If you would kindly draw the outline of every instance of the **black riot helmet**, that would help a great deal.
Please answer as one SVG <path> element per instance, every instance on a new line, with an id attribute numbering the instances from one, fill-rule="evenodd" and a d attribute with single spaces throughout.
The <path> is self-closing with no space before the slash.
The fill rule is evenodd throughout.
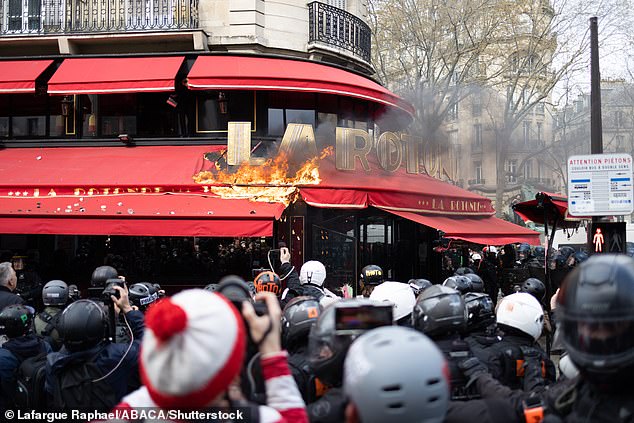
<path id="1" fill-rule="evenodd" d="M 139 308 L 140 311 L 145 311 L 148 307 L 159 299 L 158 291 L 153 285 L 153 284 L 142 282 L 140 283 L 135 283 L 129 287 L 129 300 L 131 304 Z"/>
<path id="2" fill-rule="evenodd" d="M 429 287 L 433 285 L 432 282 L 426 279 L 409 279 L 408 283 L 414 292 L 416 296 L 418 295 L 424 290 Z"/>
<path id="3" fill-rule="evenodd" d="M 64 281 L 60 280 L 51 280 L 43 287 L 42 292 L 42 298 L 44 306 L 55 306 L 60 307 L 66 305 L 69 299 L 69 287 Z"/>
<path id="4" fill-rule="evenodd" d="M 81 294 L 77 286 L 77 285 L 72 284 L 68 286 L 68 289 L 69 301 L 72 302 L 79 300 L 81 298 Z"/>
<path id="5" fill-rule="evenodd" d="M 380 266 L 374 265 L 367 265 L 361 269 L 360 280 L 362 287 L 369 286 L 375 286 L 380 284 L 384 282 L 384 277 L 383 270 Z"/>
<path id="6" fill-rule="evenodd" d="M 343 332 L 337 330 L 336 319 L 337 309 L 342 308 L 349 311 L 355 308 L 361 309 L 365 307 L 380 306 L 379 302 L 363 298 L 352 298 L 337 301 L 324 308 L 316 323 L 311 329 L 309 336 L 308 357 L 309 365 L 316 376 L 325 384 L 329 386 L 341 386 L 342 380 L 344 359 L 351 344 L 363 331 Z"/>
<path id="7" fill-rule="evenodd" d="M 470 292 L 484 292 L 484 282 L 480 276 L 474 273 L 472 273 L 464 275 L 464 277 L 468 278 L 471 282 L 471 285 Z"/>
<path id="8" fill-rule="evenodd" d="M 584 251 L 578 251 L 573 254 L 574 261 L 574 265 L 577 265 L 587 260 L 589 257 L 588 253 Z"/>
<path id="9" fill-rule="evenodd" d="M 542 302 L 546 293 L 546 288 L 543 282 L 536 278 L 529 278 L 524 281 L 520 287 L 520 291 L 518 292 L 523 292 L 528 293 L 535 297 L 538 301 Z"/>
<path id="10" fill-rule="evenodd" d="M 517 249 L 517 252 L 520 259 L 527 259 L 531 257 L 531 248 L 529 244 L 527 243 L 521 243 Z"/>
<path id="11" fill-rule="evenodd" d="M 566 278 L 557 297 L 556 313 L 561 324 L 564 345 L 572 360 L 584 376 L 596 382 L 607 383 L 630 380 L 634 366 L 634 259 L 624 255 L 601 254 L 592 256 L 573 270 Z"/>
<path id="12" fill-rule="evenodd" d="M 575 253 L 575 249 L 569 246 L 561 246 L 556 253 L 554 258 L 557 266 L 559 268 L 563 267 L 566 263 L 569 257 Z"/>
<path id="13" fill-rule="evenodd" d="M 412 324 L 414 328 L 424 333 L 433 339 L 448 334 L 455 332 L 459 332 L 465 329 L 467 322 L 467 313 L 464 300 L 458 291 L 446 286 L 435 285 L 425 290 L 418 298 L 412 314 Z"/>
<path id="14" fill-rule="evenodd" d="M 15 304 L 5 307 L 0 313 L 0 334 L 6 335 L 10 339 L 15 338 L 29 334 L 32 330 L 32 326 L 35 315 L 35 312 L 33 308 L 28 306 Z"/>
<path id="15" fill-rule="evenodd" d="M 113 279 L 118 278 L 118 273 L 116 269 L 110 266 L 98 266 L 93 272 L 91 279 L 91 287 L 105 287 L 107 279 Z"/>
<path id="16" fill-rule="evenodd" d="M 442 285 L 453 289 L 457 291 L 461 294 L 464 294 L 472 290 L 472 286 L 471 279 L 465 276 L 456 275 L 449 277 L 444 281 Z"/>
<path id="17" fill-rule="evenodd" d="M 464 299 L 467 312 L 467 328 L 468 332 L 485 329 L 496 322 L 496 317 L 494 305 L 489 295 L 478 292 L 470 292 L 464 295 Z"/>
<path id="18" fill-rule="evenodd" d="M 108 333 L 108 317 L 105 307 L 91 300 L 83 299 L 72 303 L 62 312 L 60 320 L 59 329 L 63 344 L 70 352 L 84 351 L 97 345 L 104 340 Z"/>
<path id="19" fill-rule="evenodd" d="M 459 268 L 455 270 L 454 274 L 459 276 L 463 276 L 467 274 L 474 273 L 474 272 L 471 268 L 467 267 L 459 267 Z"/>
<path id="20" fill-rule="evenodd" d="M 534 254 L 535 259 L 539 260 L 543 262 L 545 260 L 545 256 L 546 250 L 543 246 L 536 246 L 533 251 L 533 256 Z"/>
<path id="21" fill-rule="evenodd" d="M 204 290 L 211 291 L 209 292 L 214 292 L 218 291 L 219 284 L 217 283 L 210 283 L 204 287 Z"/>
<path id="22" fill-rule="evenodd" d="M 284 308 L 281 319 L 282 341 L 282 346 L 287 350 L 292 351 L 302 345 L 307 345 L 309 332 L 311 328 L 317 321 L 321 312 L 321 308 L 318 300 L 313 297 L 305 296 L 300 296 L 292 299 Z"/>

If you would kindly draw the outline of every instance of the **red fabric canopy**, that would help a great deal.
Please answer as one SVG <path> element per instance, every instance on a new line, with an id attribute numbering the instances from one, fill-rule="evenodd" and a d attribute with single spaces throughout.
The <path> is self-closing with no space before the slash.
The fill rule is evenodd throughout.
<path id="1" fill-rule="evenodd" d="M 294 91 L 324 93 L 354 97 L 384 104 L 404 110 L 412 116 L 415 112 L 412 106 L 382 86 L 369 79 L 348 71 L 318 63 L 297 60 L 257 57 L 225 56 L 199 56 L 193 66 L 187 77 L 187 86 L 194 90 L 261 90 Z"/>
<path id="2" fill-rule="evenodd" d="M 538 224 L 545 224 L 545 211 L 548 218 L 548 224 L 553 225 L 557 215 L 557 226 L 560 228 L 577 227 L 579 222 L 580 218 L 571 218 L 568 214 L 568 204 L 566 196 L 546 192 L 542 192 L 544 199 L 542 206 L 540 207 L 537 199 L 531 200 L 516 204 L 513 207 L 516 214 L 526 222 L 531 221 Z"/>
<path id="3" fill-rule="evenodd" d="M 185 57 L 178 57 L 104 58 L 87 58 L 65 59 L 48 83 L 48 93 L 59 95 L 86 94 L 102 94 L 152 92 L 166 92 L 175 90 L 175 77 Z"/>
<path id="4" fill-rule="evenodd" d="M 191 177 L 212 164 L 205 159 L 205 155 L 223 147 L 195 146 L 166 147 L 112 148 L 42 148 L 6 149 L 0 151 L 0 233 L 92 234 L 178 236 L 272 236 L 273 219 L 278 219 L 286 206 L 279 203 L 254 202 L 243 199 L 222 199 L 205 190 L 205 186 L 196 185 Z"/>
<path id="5" fill-rule="evenodd" d="M 0 199 L 0 233 L 35 233 L 42 234 L 184 236 L 229 237 L 242 236 L 249 237 L 272 236 L 274 219 L 278 219 L 285 208 L 283 204 L 258 203 L 242 199 L 225 199 L 201 195 L 164 193 L 160 194 L 124 194 L 103 196 L 17 197 Z"/>
<path id="6" fill-rule="evenodd" d="M 398 212 L 391 210 L 386 210 L 396 215 L 404 218 L 444 232 L 444 237 L 463 240 L 477 244 L 486 245 L 502 245 L 512 243 L 524 242 L 534 245 L 541 245 L 539 233 L 492 216 L 484 217 L 464 217 L 432 216 L 415 213 L 405 212 Z"/>
<path id="7" fill-rule="evenodd" d="M 380 169 L 376 161 L 368 157 L 372 170 L 343 171 L 337 170 L 332 157 L 319 162 L 320 176 L 322 180 L 318 186 L 311 185 L 300 188 L 300 192 L 306 203 L 316 207 L 335 208 L 363 208 L 374 206 L 397 211 L 421 212 L 448 215 L 493 215 L 494 210 L 489 199 L 458 187 L 423 174 L 409 174 L 402 168 L 394 172 L 388 172 Z"/>
<path id="8" fill-rule="evenodd" d="M 30 61 L 0 61 L 0 93 L 9 93 L 13 94 L 20 93 L 35 93 L 35 81 L 53 62 L 53 60 L 34 60 Z"/>

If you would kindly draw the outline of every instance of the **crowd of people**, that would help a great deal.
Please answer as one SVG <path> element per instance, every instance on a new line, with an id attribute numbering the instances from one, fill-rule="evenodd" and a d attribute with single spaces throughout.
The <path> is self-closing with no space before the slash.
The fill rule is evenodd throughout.
<path id="1" fill-rule="evenodd" d="M 100 266 L 93 271 L 87 298 L 80 298 L 79 290 L 58 279 L 47 282 L 41 291 L 42 308 L 17 295 L 18 279 L 10 262 L 0 263 L 0 406 L 5 409 L 125 411 L 155 409 L 203 410 L 211 407 L 246 412 L 246 421 L 271 422 L 531 422 L 634 422 L 634 258 L 607 254 L 574 258 L 559 254 L 570 270 L 550 291 L 538 272 L 507 287 L 500 285 L 499 261 L 509 259 L 490 246 L 470 254 L 471 261 L 439 282 L 422 278 L 389 282 L 379 266 L 369 264 L 362 269 L 356 298 L 347 288 L 339 294 L 326 289 L 327 271 L 322 263 L 312 260 L 295 269 L 288 248 L 281 248 L 277 271 L 263 271 L 251 282 L 231 274 L 201 289 L 188 289 L 167 297 L 160 286 L 147 282 L 127 284 L 114 267 Z M 536 266 L 542 260 L 540 247 L 519 246 L 513 268 Z M 553 335 L 555 356 L 544 334 Z"/>

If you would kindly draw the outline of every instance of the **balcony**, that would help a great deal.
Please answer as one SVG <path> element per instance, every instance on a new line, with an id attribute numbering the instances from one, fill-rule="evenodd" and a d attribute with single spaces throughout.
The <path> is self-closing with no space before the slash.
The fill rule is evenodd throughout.
<path id="1" fill-rule="evenodd" d="M 522 177 L 518 178 L 520 183 L 536 186 L 552 187 L 554 184 L 554 180 L 549 178 L 535 177 L 531 177 L 527 178 L 525 177 Z"/>
<path id="2" fill-rule="evenodd" d="M 371 31 L 368 25 L 360 19 L 344 10 L 319 2 L 313 2 L 308 4 L 309 12 L 309 43 L 318 42 L 333 47 L 351 52 L 354 55 L 369 63 L 371 55 Z"/>
<path id="3" fill-rule="evenodd" d="M 3 0 L 0 4 L 0 35 L 37 35 L 66 33 L 103 33 L 107 32 L 173 30 L 198 28 L 198 0 Z"/>
<path id="4" fill-rule="evenodd" d="M 486 184 L 486 180 L 484 179 L 472 179 L 468 180 L 468 186 L 479 185 L 484 185 Z"/>

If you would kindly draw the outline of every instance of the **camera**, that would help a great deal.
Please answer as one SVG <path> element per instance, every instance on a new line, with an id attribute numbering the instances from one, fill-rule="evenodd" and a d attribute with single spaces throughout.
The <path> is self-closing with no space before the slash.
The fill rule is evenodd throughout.
<path id="1" fill-rule="evenodd" d="M 246 301 L 251 302 L 251 297 L 248 285 L 246 283 L 240 276 L 231 275 L 223 277 L 220 281 L 216 292 L 224 296 L 241 312 L 242 308 L 242 303 Z M 257 301 L 252 304 L 254 308 L 255 312 L 258 316 L 263 316 L 268 314 L 268 309 L 265 303 Z"/>
<path id="2" fill-rule="evenodd" d="M 118 299 L 120 298 L 120 292 L 113 287 L 118 286 L 125 289 L 125 283 L 122 279 L 116 278 L 106 280 L 105 287 L 101 294 L 101 299 L 106 303 L 111 302 L 111 295 Z"/>
<path id="3" fill-rule="evenodd" d="M 393 306 L 390 304 L 380 305 L 344 306 L 340 306 L 335 309 L 335 332 L 339 335 L 346 335 L 355 334 L 383 326 L 388 326 L 393 324 Z"/>

